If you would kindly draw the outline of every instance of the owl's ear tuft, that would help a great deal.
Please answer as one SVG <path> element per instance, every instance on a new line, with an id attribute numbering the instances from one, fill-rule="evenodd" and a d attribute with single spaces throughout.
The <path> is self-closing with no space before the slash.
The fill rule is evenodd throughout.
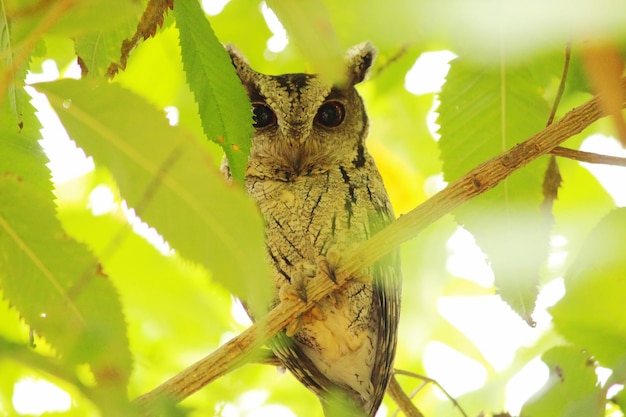
<path id="1" fill-rule="evenodd" d="M 244 85 L 249 84 L 254 78 L 255 72 L 250 66 L 246 58 L 234 45 L 230 44 L 226 44 L 225 47 L 226 50 L 230 56 L 233 65 L 240 79 Z"/>
<path id="2" fill-rule="evenodd" d="M 372 66 L 377 54 L 376 49 L 368 40 L 349 49 L 347 55 L 347 68 L 348 82 L 351 86 L 360 83 L 368 77 Z"/>

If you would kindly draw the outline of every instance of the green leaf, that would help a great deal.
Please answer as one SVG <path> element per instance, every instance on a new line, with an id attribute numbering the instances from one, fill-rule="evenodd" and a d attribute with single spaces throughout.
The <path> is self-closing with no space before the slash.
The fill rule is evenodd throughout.
<path id="1" fill-rule="evenodd" d="M 200 137 L 204 135 L 198 112 L 198 108 L 186 82 L 182 62 L 178 59 L 171 59 L 172 56 L 180 56 L 179 34 L 177 29 L 172 25 L 161 31 L 158 35 L 146 42 L 132 52 L 132 64 L 128 65 L 126 69 L 115 76 L 115 81 L 125 88 L 145 98 L 159 108 L 174 106 L 178 111 L 178 125 L 183 127 Z M 224 154 L 221 148 L 211 145 L 210 149 L 216 154 L 215 160 L 218 164 Z M 160 71 L 153 71 L 158 67 Z"/>
<path id="2" fill-rule="evenodd" d="M 520 413 L 520 417 L 575 417 L 579 416 L 594 417 L 600 417 L 605 415 L 605 392 L 597 383 L 594 361 L 589 355 L 574 347 L 566 346 L 558 346 L 547 351 L 542 355 L 542 359 L 550 369 L 550 375 L 548 380 L 541 390 L 525 403 Z"/>
<path id="3" fill-rule="evenodd" d="M 92 32 L 109 30 L 115 27 L 128 18 L 139 13 L 140 9 L 137 2 L 122 0 L 76 0 L 72 1 L 59 1 L 40 3 L 31 1 L 18 3 L 13 2 L 5 7 L 7 11 L 14 13 L 14 18 L 10 20 L 14 23 L 21 40 L 29 39 L 21 45 L 31 47 L 30 42 L 36 41 L 44 35 L 56 35 L 70 37 L 74 37 Z"/>
<path id="4" fill-rule="evenodd" d="M 269 269 L 265 259 L 263 225 L 254 202 L 248 198 L 242 188 L 229 186 L 217 170 L 208 163 L 209 158 L 200 143 L 181 129 L 169 126 L 163 114 L 142 99 L 116 85 L 97 85 L 92 82 L 65 80 L 52 83 L 38 84 L 36 88 L 46 93 L 53 107 L 71 136 L 88 154 L 111 171 L 124 197 L 141 218 L 157 229 L 181 256 L 201 264 L 213 272 L 213 278 L 243 299 L 264 304 L 269 298 Z"/>
<path id="5" fill-rule="evenodd" d="M 51 31 L 53 33 L 73 37 L 88 33 L 101 32 L 112 30 L 127 19 L 135 19 L 140 10 L 136 2 L 124 0 L 81 0 L 69 3 L 70 8 L 63 8 L 63 3 L 59 2 L 59 11 L 63 14 Z M 48 12 L 55 12 L 55 8 Z"/>
<path id="6" fill-rule="evenodd" d="M 556 222 L 552 233 L 563 236 L 567 239 L 567 250 L 569 254 L 578 253 L 592 230 L 602 218 L 615 208 L 615 202 L 611 196 L 588 170 L 576 161 L 564 159 L 558 159 L 559 169 L 564 182 L 559 191 L 559 197 L 554 206 L 554 214 Z M 569 255 L 567 261 L 568 266 L 576 261 L 576 257 Z M 565 269 L 562 270 L 559 276 L 563 276 Z"/>
<path id="7" fill-rule="evenodd" d="M 37 375 L 35 381 L 39 380 L 42 375 L 52 383 L 65 390 L 81 392 L 85 398 L 91 400 L 93 404 L 100 409 L 100 415 L 107 416 L 122 415 L 128 417 L 138 417 L 137 408 L 127 400 L 125 393 L 125 386 L 91 387 L 84 383 L 77 376 L 76 370 L 61 361 L 38 353 L 32 348 L 22 343 L 16 343 L 0 335 L 0 359 L 11 361 L 3 365 L 3 383 L 7 382 L 11 383 L 11 390 L 3 391 L 12 391 L 15 381 L 22 380 L 27 375 L 32 381 L 33 375 Z M 70 416 L 81 416 L 86 415 L 84 406 L 81 402 L 82 398 L 76 396 L 72 402 L 72 408 L 57 415 Z M 13 410 L 12 405 L 7 409 L 14 411 L 12 415 L 22 415 Z M 0 395 L 2 392 L 4 387 L 0 387 Z M 0 404 L 2 404 L 2 394 L 0 396 Z"/>
<path id="8" fill-rule="evenodd" d="M 208 138 L 221 146 L 226 154 L 233 178 L 242 183 L 244 175 L 251 144 L 252 130 L 252 116 L 249 99 L 236 73 L 229 56 L 215 35 L 197 0 L 175 2 L 174 12 L 177 26 L 179 30 L 182 59 L 188 82 L 197 102 L 204 131 Z"/>
<path id="9" fill-rule="evenodd" d="M 441 95 L 440 115 L 439 119 L 441 138 L 439 142 L 445 180 L 452 182 L 479 164 L 505 151 L 543 128 L 550 110 L 540 94 L 540 87 L 526 67 L 501 69 L 473 67 L 461 59 L 453 62 Z M 549 225 L 540 210 L 543 176 L 548 162 L 539 160 L 516 172 L 493 189 L 469 202 L 455 212 L 456 220 L 474 235 L 478 244 L 489 258 L 495 277 L 495 284 L 501 297 L 525 320 L 531 324 L 539 279 L 539 271 L 546 259 L 548 250 Z"/>
<path id="10" fill-rule="evenodd" d="M 407 45 L 416 46 L 422 50 L 445 49 L 438 38 L 436 47 L 432 42 L 431 33 L 427 34 L 422 29 L 421 19 L 428 20 L 429 16 L 421 14 L 424 7 L 422 2 L 404 1 L 354 0 L 335 1 L 324 0 L 336 33 L 344 45 L 353 45 L 368 39 L 380 49 L 390 49 L 396 52 Z M 296 1 L 291 4 L 298 4 Z"/>
<path id="11" fill-rule="evenodd" d="M 613 397 L 610 400 L 622 410 L 626 410 L 626 392 L 622 389 Z"/>
<path id="12" fill-rule="evenodd" d="M 571 342 L 587 350 L 604 366 L 612 368 L 620 373 L 617 378 L 626 378 L 623 367 L 626 362 L 626 311 L 623 304 L 626 291 L 626 259 L 623 254 L 626 243 L 626 208 L 618 208 L 604 217 L 591 233 L 565 275 L 566 294 L 551 310 L 556 329 Z"/>
<path id="13" fill-rule="evenodd" d="M 123 391 L 131 372 L 131 360 L 124 319 L 116 292 L 92 254 L 83 246 L 67 236 L 56 217 L 48 170 L 45 166 L 47 160 L 37 142 L 36 132 L 38 127 L 31 113 L 25 114 L 25 130 L 20 133 L 14 132 L 12 125 L 0 126 L 0 153 L 4 156 L 0 161 L 0 283 L 4 296 L 34 330 L 48 341 L 66 362 L 72 364 L 88 363 L 99 383 L 115 383 Z M 5 101 L 2 111 L 3 119 L 9 111 Z"/>
<path id="14" fill-rule="evenodd" d="M 303 0 L 296 2 L 285 0 L 268 0 L 268 5 L 276 14 L 288 33 L 290 41 L 294 43 L 305 58 L 313 67 L 313 72 L 318 73 L 332 83 L 340 83 L 345 76 L 344 51 L 336 37 L 329 13 L 321 0 Z"/>
<path id="15" fill-rule="evenodd" d="M 218 346 L 225 331 L 232 331 L 231 294 L 220 285 L 208 280 L 206 270 L 193 264 L 177 255 L 165 256 L 143 237 L 133 232 L 135 226 L 128 223 L 121 205 L 121 198 L 115 195 L 115 204 L 107 214 L 94 215 L 90 207 L 90 195 L 105 187 L 115 190 L 116 186 L 109 172 L 97 166 L 94 171 L 69 183 L 58 185 L 55 192 L 59 206 L 58 216 L 67 232 L 78 240 L 86 243 L 100 258 L 120 294 L 129 318 L 129 335 L 131 343 L 144 342 L 134 346 L 136 352 L 149 352 L 150 359 L 143 357 L 136 370 L 148 368 L 151 373 L 162 367 L 168 370 L 182 368 L 187 365 L 180 352 L 199 351 L 205 354 L 209 347 Z M 152 346 L 152 340 L 170 338 L 166 346 Z M 145 327 L 150 327 L 150 338 L 146 340 Z"/>
<path id="16" fill-rule="evenodd" d="M 2 122 L 6 123 L 11 119 L 16 127 L 22 122 L 22 113 L 24 105 L 27 99 L 27 95 L 23 87 L 26 74 L 28 67 L 29 59 L 20 59 L 20 54 L 25 52 L 16 47 L 21 40 L 19 35 L 14 34 L 14 22 L 11 22 L 5 11 L 5 7 L 0 7 L 0 64 L 0 74 L 2 77 L 0 80 L 0 102 L 6 93 L 10 104 L 11 112 L 10 119 L 3 119 Z"/>
<path id="17" fill-rule="evenodd" d="M 243 52 L 253 68 L 260 72 L 269 71 L 268 65 L 271 66 L 274 62 L 266 60 L 266 48 L 268 39 L 273 35 L 264 19 L 259 4 L 256 0 L 239 0 L 237 1 L 231 1 L 227 3 L 221 13 L 215 16 L 211 16 L 210 20 L 211 26 L 218 37 L 223 42 L 234 43 L 239 50 Z M 241 30 L 242 26 L 246 28 L 246 31 Z M 256 36 L 249 36 L 252 32 Z M 283 54 L 280 54 L 281 59 Z"/>
<path id="18" fill-rule="evenodd" d="M 398 52 L 395 48 L 386 52 L 379 49 L 371 79 L 361 87 L 360 92 L 364 90 L 364 97 L 366 108 L 371 115 L 371 124 L 369 137 L 373 141 L 380 141 L 399 154 L 408 159 L 413 168 L 421 173 L 424 177 L 441 174 L 441 165 L 438 146 L 431 133 L 426 123 L 415 123 L 417 117 L 428 114 L 433 107 L 434 94 L 427 94 L 417 95 L 409 92 L 406 88 L 404 82 L 397 82 L 405 79 L 406 75 L 414 65 L 419 52 L 413 47 L 400 57 L 395 56 Z M 373 90 L 374 96 L 369 96 L 368 92 Z"/>
<path id="19" fill-rule="evenodd" d="M 139 20 L 138 16 L 132 16 L 116 27 L 105 31 L 98 31 L 90 32 L 75 38 L 75 46 L 76 54 L 80 59 L 89 76 L 98 77 L 104 77 L 111 63 L 117 63 L 120 59 L 122 46 L 124 41 L 131 38 Z"/>

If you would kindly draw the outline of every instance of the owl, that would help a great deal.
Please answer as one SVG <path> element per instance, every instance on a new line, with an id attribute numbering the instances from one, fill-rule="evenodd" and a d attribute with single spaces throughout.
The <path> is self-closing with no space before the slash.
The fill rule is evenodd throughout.
<path id="1" fill-rule="evenodd" d="M 365 79 L 377 53 L 369 42 L 350 49 L 345 62 L 346 80 L 342 85 L 332 85 L 315 75 L 305 74 L 264 75 L 253 70 L 243 56 L 232 46 L 227 47 L 236 71 L 250 97 L 255 131 L 245 175 L 246 191 L 257 203 L 265 223 L 267 254 L 273 273 L 273 307 L 289 296 L 306 297 L 306 283 L 315 277 L 319 267 L 331 271 L 341 263 L 341 254 L 375 234 L 395 218 L 380 174 L 365 145 L 369 124 L 363 102 L 354 86 Z M 396 347 L 401 291 L 401 276 L 398 253 L 394 252 L 360 273 L 273 339 L 270 345 L 276 357 L 303 384 L 319 397 L 326 416 L 374 416 L 379 407 L 391 376 Z"/>

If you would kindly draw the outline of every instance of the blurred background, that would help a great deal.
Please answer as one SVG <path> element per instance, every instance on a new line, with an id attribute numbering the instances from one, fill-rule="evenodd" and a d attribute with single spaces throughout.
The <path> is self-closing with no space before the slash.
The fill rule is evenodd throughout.
<path id="1" fill-rule="evenodd" d="M 371 79 L 358 87 L 372 121 L 368 145 L 381 171 L 397 215 L 405 214 L 447 185 L 441 156 L 439 120 L 440 94 L 452 65 L 468 65 L 501 75 L 525 65 L 548 73 L 526 85 L 545 101 L 548 111 L 555 99 L 568 42 L 573 50 L 567 87 L 556 118 L 593 96 L 585 77 L 584 44 L 598 38 L 619 50 L 626 38 L 624 6 L 613 1 L 542 2 L 450 1 L 441 2 L 369 1 L 322 2 L 337 44 L 344 48 L 368 39 L 380 49 Z M 489 258 L 477 244 L 474 235 L 448 214 L 403 246 L 403 300 L 396 368 L 436 380 L 470 417 L 486 411 L 519 414 L 523 404 L 549 380 L 549 369 L 540 356 L 550 348 L 565 343 L 553 326 L 549 309 L 565 295 L 564 276 L 586 233 L 610 210 L 626 205 L 626 173 L 624 168 L 563 160 L 561 168 L 565 181 L 554 210 L 557 224 L 550 230 L 548 256 L 542 268 L 532 327 L 498 296 Z M 251 324 L 240 304 L 203 269 L 180 258 L 155 229 L 143 222 L 125 202 L 108 170 L 98 166 L 73 143 L 42 94 L 27 86 L 43 128 L 41 144 L 49 158 L 59 217 L 68 233 L 87 244 L 100 257 L 122 300 L 135 362 L 129 390 L 132 398 L 154 387 L 218 347 Z M 289 374 L 268 366 L 248 364 L 211 384 L 182 403 L 193 416 L 323 416 L 317 400 Z M 202 5 L 219 40 L 236 44 L 258 72 L 277 73 L 316 71 L 307 52 L 295 45 L 272 9 L 264 2 L 244 0 L 204 1 Z M 132 51 L 128 64 L 113 80 L 162 109 L 169 121 L 203 137 L 194 99 L 188 88 L 180 59 L 178 33 L 170 14 L 159 32 Z M 10 361 L 2 361 L 0 415 L 92 415 L 97 412 L 71 387 Z M 47 51 L 34 58 L 25 83 L 81 77 L 72 41 L 52 34 L 46 38 Z M 461 416 L 461 412 L 439 387 L 417 376 L 397 376 L 405 391 L 414 394 L 414 404 L 427 416 Z M 603 120 L 572 140 L 575 149 L 626 157 L 626 152 L 614 136 L 611 121 Z M 0 332 L 22 340 L 29 330 L 4 300 L 0 306 Z M 134 230 L 112 248 L 113 232 L 120 224 Z M 377 416 L 393 416 L 397 406 L 387 397 Z M 222 153 L 217 145 L 205 143 L 218 168 Z M 608 379 L 612 370 L 596 367 L 598 386 Z M 102 36 L 99 40 L 116 52 L 120 43 Z M 37 341 L 39 352 L 52 351 L 43 340 Z M 606 415 L 624 415 L 617 407 L 607 408 Z M 472 152 L 475 137 L 467 137 L 467 153 Z M 502 111 L 503 102 L 495 102 L 493 112 Z M 511 109 L 520 120 L 526 115 L 518 109 Z M 503 91 L 505 77 L 493 89 Z"/>

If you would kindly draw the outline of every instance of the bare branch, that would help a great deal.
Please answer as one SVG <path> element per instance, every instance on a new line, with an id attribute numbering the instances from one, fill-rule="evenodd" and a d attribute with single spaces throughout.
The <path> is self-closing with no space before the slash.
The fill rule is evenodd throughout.
<path id="1" fill-rule="evenodd" d="M 435 380 L 426 376 L 420 375 L 413 372 L 395 369 L 395 375 L 402 375 L 407 376 L 424 381 L 424 383 L 418 389 L 418 390 L 422 388 L 425 384 L 430 383 L 438 387 L 441 391 L 449 400 L 456 408 L 458 408 L 463 417 L 468 417 L 464 410 L 460 405 L 456 399 L 452 396 Z"/>
<path id="2" fill-rule="evenodd" d="M 396 52 L 391 56 L 381 65 L 377 64 L 375 72 L 371 78 L 376 78 L 393 64 L 402 58 L 407 52 L 411 45 L 409 44 L 405 44 L 400 47 L 397 52 Z"/>
<path id="3" fill-rule="evenodd" d="M 588 163 L 622 166 L 626 167 L 626 158 L 606 155 L 571 149 L 558 146 L 551 150 L 550 154 Z"/>
<path id="4" fill-rule="evenodd" d="M 567 43 L 565 49 L 564 61 L 562 73 L 558 89 L 553 104 L 546 126 L 552 125 L 559 105 L 564 92 L 568 73 L 571 56 L 571 38 Z"/>
<path id="5" fill-rule="evenodd" d="M 386 228 L 344 255 L 335 271 L 336 283 L 329 279 L 320 268 L 317 278 L 311 280 L 307 288 L 308 299 L 306 303 L 296 298 L 288 298 L 246 330 L 203 359 L 191 366 L 153 390 L 135 399 L 139 404 L 147 407 L 166 396 L 179 402 L 222 375 L 249 361 L 255 352 L 273 336 L 334 291 L 360 273 L 363 269 L 415 236 L 425 228 L 469 200 L 491 189 L 514 172 L 541 156 L 546 154 L 568 138 L 578 133 L 604 115 L 597 97 L 567 113 L 562 119 L 504 153 L 478 166 L 409 213 L 399 218 Z M 626 81 L 622 80 L 622 89 L 626 89 Z"/>
<path id="6" fill-rule="evenodd" d="M 543 193 L 544 199 L 541 205 L 541 209 L 547 221 L 546 226 L 551 227 L 554 222 L 553 207 L 554 203 L 558 198 L 558 191 L 562 183 L 562 179 L 556 157 L 552 155 L 549 162 L 548 167 L 544 175 L 543 187 Z M 547 126 L 551 125 L 553 122 L 565 89 L 571 55 L 571 39 L 566 43 L 563 68 L 559 86 L 546 125 Z"/>
<path id="7" fill-rule="evenodd" d="M 412 402 L 410 398 L 406 394 L 398 382 L 395 375 L 393 375 L 390 381 L 387 389 L 387 393 L 394 401 L 398 406 L 401 411 L 408 417 L 425 417 L 417 408 Z"/>

